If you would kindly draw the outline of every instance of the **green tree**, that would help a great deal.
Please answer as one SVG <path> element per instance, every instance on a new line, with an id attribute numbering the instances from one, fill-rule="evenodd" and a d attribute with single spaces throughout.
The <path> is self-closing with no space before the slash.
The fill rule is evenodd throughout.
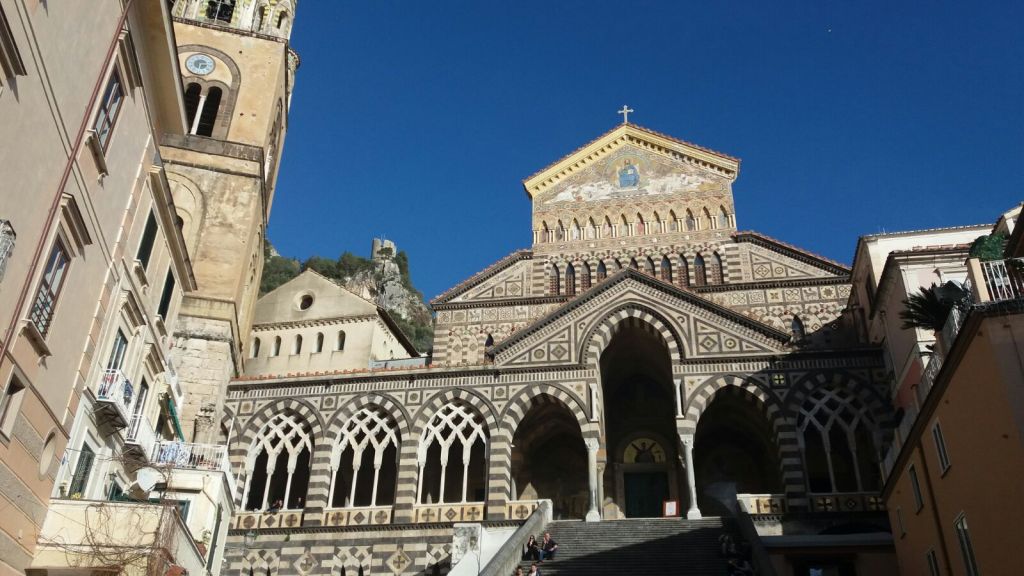
<path id="1" fill-rule="evenodd" d="M 333 259 L 316 256 L 311 256 L 303 265 L 303 270 L 311 269 L 329 278 L 336 279 L 340 279 L 339 274 L 339 268 L 338 261 Z"/>
<path id="2" fill-rule="evenodd" d="M 1006 235 L 1002 233 L 997 233 L 979 237 L 974 240 L 969 250 L 969 256 L 977 258 L 983 261 L 999 260 L 1003 258 L 1003 254 L 1007 241 Z"/>
<path id="3" fill-rule="evenodd" d="M 275 255 L 270 257 L 270 250 L 266 251 L 267 257 L 264 263 L 263 272 L 260 284 L 260 295 L 265 294 L 294 278 L 301 272 L 299 261 Z"/>

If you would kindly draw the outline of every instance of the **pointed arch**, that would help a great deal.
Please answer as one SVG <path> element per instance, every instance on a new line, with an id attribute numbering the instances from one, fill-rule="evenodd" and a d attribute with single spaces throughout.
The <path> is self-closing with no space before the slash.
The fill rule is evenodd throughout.
<path id="1" fill-rule="evenodd" d="M 398 474 L 398 461 L 401 438 L 398 424 L 391 413 L 382 407 L 371 404 L 360 408 L 350 417 L 346 418 L 333 444 L 330 457 L 331 481 L 328 497 L 328 507 L 338 507 L 390 505 L 394 503 Z"/>
<path id="2" fill-rule="evenodd" d="M 792 341 L 795 343 L 801 343 L 806 337 L 806 333 L 804 325 L 798 314 L 793 314 L 791 322 L 791 327 Z"/>
<path id="3" fill-rule="evenodd" d="M 670 210 L 669 217 L 670 220 L 669 225 L 669 232 L 675 232 L 679 231 L 679 220 L 674 210 Z"/>
<path id="4" fill-rule="evenodd" d="M 653 214 L 653 218 L 651 221 L 651 232 L 656 234 L 660 233 L 664 233 L 666 230 L 663 222 L 660 215 L 656 210 Z"/>
<path id="5" fill-rule="evenodd" d="M 694 258 L 693 267 L 694 274 L 693 281 L 693 286 L 703 286 L 707 285 L 707 275 L 705 265 L 705 261 L 703 257 L 700 253 L 697 253 Z"/>
<path id="6" fill-rule="evenodd" d="M 422 503 L 436 494 L 438 503 L 486 501 L 487 484 L 486 452 L 489 441 L 489 431 L 495 428 L 488 426 L 484 416 L 471 404 L 463 400 L 453 400 L 439 407 L 424 425 L 417 450 L 417 463 L 419 470 L 416 503 Z M 450 457 L 454 454 L 457 465 L 449 467 Z M 458 464 L 461 459 L 461 471 Z"/>
<path id="7" fill-rule="evenodd" d="M 607 268 L 604 261 L 600 259 L 597 269 L 596 274 L 596 278 L 597 282 L 601 282 L 607 278 Z"/>
<path id="8" fill-rule="evenodd" d="M 704 207 L 702 211 L 702 222 L 700 225 L 701 229 L 705 228 L 705 222 L 706 224 L 706 228 L 710 229 L 714 228 L 714 220 L 712 217 L 710 212 L 707 207 Z"/>
<path id="9" fill-rule="evenodd" d="M 611 238 L 615 236 L 614 231 L 610 217 L 606 215 L 604 219 L 604 223 L 601 232 L 601 238 Z"/>
<path id="10" fill-rule="evenodd" d="M 724 273 L 722 260 L 717 251 L 712 253 L 708 264 L 707 277 L 707 283 L 713 285 L 721 285 L 724 281 Z"/>
<path id="11" fill-rule="evenodd" d="M 682 361 L 682 340 L 670 320 L 658 312 L 642 304 L 636 303 L 627 303 L 616 308 L 594 323 L 585 333 L 585 337 L 581 338 L 579 357 L 584 360 L 585 364 L 599 366 L 601 354 L 619 331 L 627 327 L 637 327 L 656 335 L 664 341 L 673 365 Z"/>
<path id="12" fill-rule="evenodd" d="M 564 241 L 566 238 L 566 230 L 561 220 L 558 220 L 556 229 L 555 233 L 555 237 L 557 241 Z"/>
<path id="13" fill-rule="evenodd" d="M 297 411 L 289 409 L 275 415 L 262 425 L 250 443 L 244 466 L 246 479 L 241 500 L 245 510 L 290 509 L 300 509 L 304 507 L 308 488 L 314 444 L 314 427 L 307 418 Z"/>
<path id="14" fill-rule="evenodd" d="M 631 257 L 630 260 L 629 264 L 629 268 L 633 269 L 634 270 L 639 270 L 639 266 L 635 257 Z"/>
<path id="15" fill-rule="evenodd" d="M 588 220 L 585 236 L 586 239 L 595 239 L 597 235 L 597 226 L 592 216 Z"/>
<path id="16" fill-rule="evenodd" d="M 643 258 L 643 272 L 651 277 L 655 277 L 656 272 L 654 263 L 653 259 L 649 256 Z"/>
<path id="17" fill-rule="evenodd" d="M 572 221 L 572 225 L 570 233 L 571 235 L 571 240 L 580 240 L 582 237 L 582 230 L 579 223 L 577 219 L 574 218 Z"/>
<path id="18" fill-rule="evenodd" d="M 690 283 L 690 278 L 689 267 L 685 255 L 679 254 L 679 266 L 677 276 L 678 285 L 682 287 L 689 287 Z"/>
<path id="19" fill-rule="evenodd" d="M 554 295 L 558 295 L 561 289 L 560 274 L 557 264 L 551 263 L 549 271 L 549 294 Z"/>
<path id="20" fill-rule="evenodd" d="M 580 273 L 581 276 L 580 281 L 581 291 L 586 291 L 590 289 L 591 285 L 591 268 L 588 262 L 584 261 L 580 263 Z"/>
<path id="21" fill-rule="evenodd" d="M 551 242 L 551 230 L 546 222 L 542 221 L 539 240 L 540 243 L 547 243 Z"/>
<path id="22" fill-rule="evenodd" d="M 698 228 L 698 223 L 691 210 L 687 209 L 686 211 L 684 224 L 687 231 L 696 231 Z"/>
<path id="23" fill-rule="evenodd" d="M 639 236 L 644 235 L 648 233 L 643 216 L 638 212 L 635 219 L 635 234 Z"/>
<path id="24" fill-rule="evenodd" d="M 671 284 L 673 277 L 671 262 L 666 254 L 662 259 L 660 265 L 660 279 L 665 282 Z"/>
<path id="25" fill-rule="evenodd" d="M 576 292 L 575 279 L 575 268 L 571 263 L 567 263 L 565 270 L 565 294 L 569 296 L 574 296 Z"/>
<path id="26" fill-rule="evenodd" d="M 617 235 L 622 237 L 626 237 L 630 236 L 630 228 L 629 221 L 623 213 L 620 218 L 619 231 Z"/>
<path id="27" fill-rule="evenodd" d="M 723 205 L 719 207 L 718 219 L 718 223 L 717 228 L 722 229 L 730 227 L 730 218 L 729 213 Z"/>

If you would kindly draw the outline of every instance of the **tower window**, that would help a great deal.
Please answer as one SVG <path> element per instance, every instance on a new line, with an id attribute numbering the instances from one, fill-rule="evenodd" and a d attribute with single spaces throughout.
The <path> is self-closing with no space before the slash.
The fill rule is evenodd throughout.
<path id="1" fill-rule="evenodd" d="M 279 14 L 276 27 L 280 30 L 284 28 L 288 21 L 288 17 L 287 12 L 283 11 Z"/>
<path id="2" fill-rule="evenodd" d="M 193 127 L 201 96 L 201 86 L 196 83 L 190 83 L 186 88 L 184 95 L 184 100 L 189 130 Z"/>
<path id="3" fill-rule="evenodd" d="M 217 87 L 212 87 L 208 92 L 201 112 L 195 134 L 202 136 L 212 136 L 217 117 L 219 110 L 222 93 L 221 89 Z"/>
<path id="4" fill-rule="evenodd" d="M 215 20 L 230 24 L 232 20 L 235 7 L 235 0 L 210 0 L 207 2 L 206 15 L 207 19 L 211 20 Z"/>
<path id="5" fill-rule="evenodd" d="M 261 6 L 258 10 L 255 25 L 253 29 L 258 32 L 262 30 L 263 26 L 266 16 L 267 6 Z"/>

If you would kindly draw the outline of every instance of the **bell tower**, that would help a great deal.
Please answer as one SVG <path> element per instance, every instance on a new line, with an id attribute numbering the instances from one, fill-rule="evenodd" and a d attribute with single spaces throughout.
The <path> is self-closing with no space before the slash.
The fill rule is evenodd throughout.
<path id="1" fill-rule="evenodd" d="M 254 305 L 258 296 L 266 228 L 274 196 L 280 157 L 287 131 L 290 99 L 299 59 L 289 43 L 297 0 L 177 0 L 172 9 L 189 134 L 182 137 L 164 136 L 161 151 L 199 289 L 186 295 L 174 340 L 174 354 L 179 380 L 187 391 L 181 414 L 183 431 L 194 442 L 216 442 L 223 434 L 223 393 L 229 380 L 242 372 Z"/>

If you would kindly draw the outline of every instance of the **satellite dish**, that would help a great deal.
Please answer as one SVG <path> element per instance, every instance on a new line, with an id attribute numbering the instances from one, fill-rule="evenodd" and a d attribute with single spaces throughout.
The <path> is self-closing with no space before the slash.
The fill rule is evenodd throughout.
<path id="1" fill-rule="evenodd" d="M 152 467 L 145 467 L 138 470 L 136 474 L 136 480 L 135 482 L 142 491 L 148 493 L 152 491 L 158 482 L 159 482 L 163 479 L 161 473 Z"/>

